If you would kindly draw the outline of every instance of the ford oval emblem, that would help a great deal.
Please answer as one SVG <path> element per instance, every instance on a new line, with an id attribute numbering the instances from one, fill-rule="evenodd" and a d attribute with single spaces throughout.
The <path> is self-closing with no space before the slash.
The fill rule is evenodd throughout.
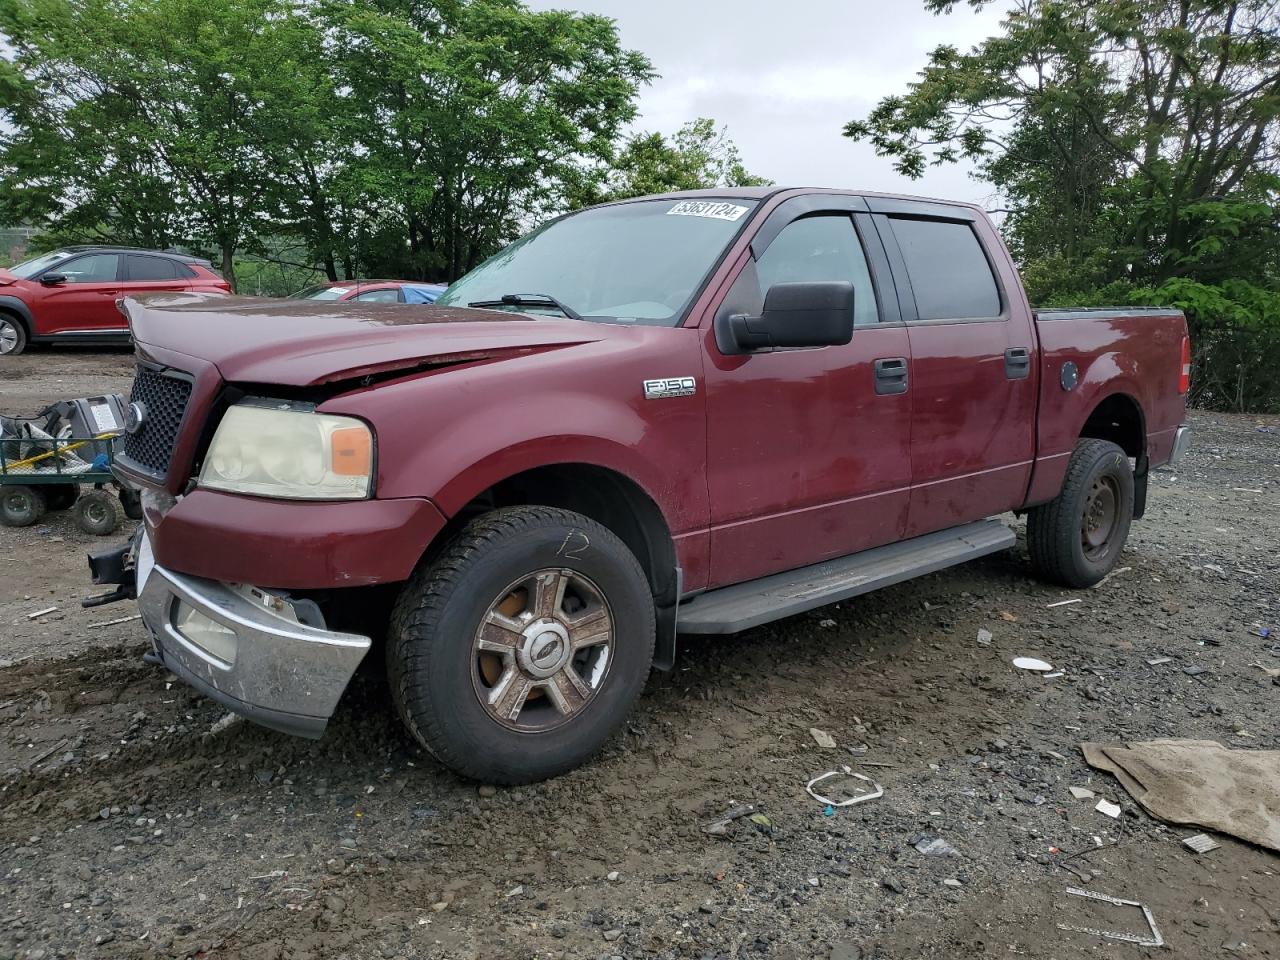
<path id="1" fill-rule="evenodd" d="M 136 434 L 141 430 L 147 418 L 147 409 L 144 403 L 136 401 L 129 404 L 127 410 L 127 417 L 125 427 L 125 432 L 129 434 Z"/>

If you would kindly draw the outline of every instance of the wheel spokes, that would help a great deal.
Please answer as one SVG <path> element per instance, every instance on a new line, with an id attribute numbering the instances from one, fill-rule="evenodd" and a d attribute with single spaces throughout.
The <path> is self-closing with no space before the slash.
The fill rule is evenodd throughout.
<path id="1" fill-rule="evenodd" d="M 567 571 L 558 570 L 541 573 L 536 577 L 531 611 L 534 617 L 549 618 L 558 616 L 563 606 L 565 593 L 569 580 Z"/>
<path id="2" fill-rule="evenodd" d="M 591 694 L 591 689 L 570 664 L 552 676 L 546 683 L 547 694 L 559 713 L 565 716 L 570 715 L 583 706 Z"/>
<path id="3" fill-rule="evenodd" d="M 608 643 L 611 635 L 611 618 L 607 610 L 601 606 L 588 611 L 576 618 L 564 618 L 574 652 L 589 647 Z"/>
<path id="4" fill-rule="evenodd" d="M 489 692 L 489 704 L 494 713 L 510 721 L 516 720 L 527 701 L 533 685 L 531 681 L 524 677 L 515 666 L 511 665 L 507 667 Z"/>
<path id="5" fill-rule="evenodd" d="M 477 640 L 478 650 L 501 654 L 512 654 L 523 638 L 522 625 L 515 620 L 495 610 L 491 610 L 486 617 Z"/>

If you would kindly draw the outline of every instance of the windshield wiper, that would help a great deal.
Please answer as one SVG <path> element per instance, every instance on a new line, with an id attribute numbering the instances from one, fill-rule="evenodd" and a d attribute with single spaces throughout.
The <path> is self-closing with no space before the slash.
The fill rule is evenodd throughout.
<path id="1" fill-rule="evenodd" d="M 560 311 L 565 317 L 576 320 L 583 320 L 582 316 L 572 308 L 564 304 L 553 296 L 546 294 L 505 294 L 496 300 L 485 300 L 469 302 L 467 307 L 478 308 L 488 308 L 506 306 L 550 306 Z"/>

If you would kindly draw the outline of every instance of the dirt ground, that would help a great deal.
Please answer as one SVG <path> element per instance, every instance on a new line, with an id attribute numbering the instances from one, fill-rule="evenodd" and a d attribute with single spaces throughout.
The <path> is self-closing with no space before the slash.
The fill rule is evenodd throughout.
<path id="1" fill-rule="evenodd" d="M 1198 830 L 1165 826 L 1143 814 L 1114 781 L 1083 763 L 1080 741 L 1196 737 L 1248 749 L 1280 749 L 1280 689 L 1261 667 L 1280 668 L 1280 643 L 1258 633 L 1280 626 L 1280 419 L 1195 414 L 1196 447 L 1179 469 L 1154 475 L 1150 505 L 1116 574 L 1094 590 L 1069 594 L 1029 579 L 1022 548 L 736 637 L 688 643 L 673 674 L 655 674 L 633 718 L 594 763 L 548 784 L 497 791 L 461 781 L 423 756 L 391 716 L 386 688 L 375 674 L 358 677 L 324 739 L 314 743 L 223 720 L 225 712 L 141 660 L 145 637 L 129 603 L 83 611 L 85 550 L 98 545 L 57 514 L 40 527 L 0 530 L 0 959 L 209 957 L 255 960 L 339 958 L 699 958 L 1138 957 L 1155 951 L 1059 928 L 1059 924 L 1143 933 L 1141 914 L 1066 895 L 1070 885 L 1147 903 L 1173 957 L 1280 957 L 1280 856 L 1221 836 L 1222 848 L 1197 856 L 1179 842 Z M 29 413 L 53 398 L 127 389 L 130 360 L 125 352 L 37 353 L 0 362 L 0 412 Z M 803 791 L 807 779 L 844 763 L 884 785 L 884 797 L 829 814 Z M 1113 821 L 1069 789 L 1085 785 L 1125 808 Z M 1065 675 L 1052 679 L 1011 667 L 1015 655 L 1041 656 Z M 914 844 L 941 836 L 956 853 L 926 857 Z M 736 806 L 753 808 L 719 833 L 704 827 Z M 821 749 L 809 729 L 827 731 L 839 746 Z"/>

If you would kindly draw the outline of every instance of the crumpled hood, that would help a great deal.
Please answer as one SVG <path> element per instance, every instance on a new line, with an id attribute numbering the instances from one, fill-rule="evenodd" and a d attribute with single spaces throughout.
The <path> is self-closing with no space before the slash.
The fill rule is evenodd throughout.
<path id="1" fill-rule="evenodd" d="M 0 267 L 0 286 L 5 286 L 10 285 L 16 282 L 18 278 L 8 271 Z"/>
<path id="2" fill-rule="evenodd" d="M 226 381 L 294 386 L 310 386 L 452 362 L 519 355 L 599 340 L 604 335 L 600 325 L 589 322 L 469 308 L 254 298 L 182 293 L 150 295 L 122 300 L 135 341 L 212 362 Z"/>

